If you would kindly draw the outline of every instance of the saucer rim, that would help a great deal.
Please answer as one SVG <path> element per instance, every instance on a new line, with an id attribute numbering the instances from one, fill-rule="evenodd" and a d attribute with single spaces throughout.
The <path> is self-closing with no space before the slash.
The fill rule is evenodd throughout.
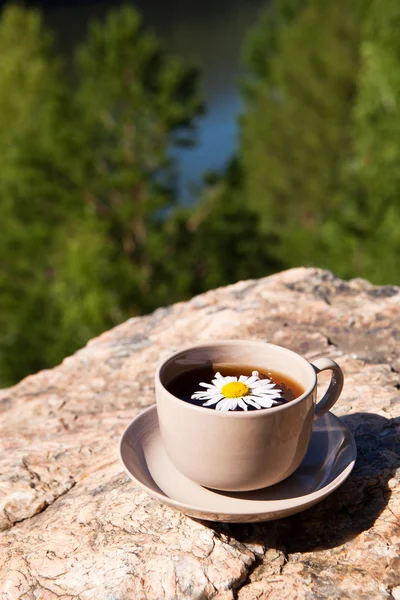
<path id="1" fill-rule="evenodd" d="M 255 505 L 253 510 L 246 509 L 241 513 L 224 509 L 224 516 L 231 518 L 236 517 L 240 514 L 246 517 L 267 516 L 271 513 L 284 513 L 291 510 L 299 512 L 320 501 L 335 491 L 348 477 L 352 471 L 356 462 L 357 456 L 357 447 L 353 434 L 344 422 L 337 416 L 329 411 L 322 416 L 327 416 L 337 421 L 341 427 L 346 429 L 349 435 L 350 441 L 349 445 L 351 448 L 353 458 L 349 465 L 332 481 L 327 485 L 316 491 L 303 496 L 300 502 L 298 497 L 282 500 L 254 500 Z M 128 424 L 121 435 L 118 446 L 119 460 L 124 470 L 133 481 L 150 496 L 157 499 L 162 503 L 173 507 L 185 513 L 208 515 L 211 517 L 215 516 L 218 511 L 192 504 L 187 504 L 172 498 L 165 493 L 161 493 L 148 486 L 133 475 L 124 462 L 121 449 L 123 441 L 133 423 L 140 418 L 145 419 L 147 414 L 157 410 L 156 403 L 139 412 Z M 260 504 L 266 505 L 261 514 L 260 512 Z M 250 500 L 243 500 L 247 502 Z"/>

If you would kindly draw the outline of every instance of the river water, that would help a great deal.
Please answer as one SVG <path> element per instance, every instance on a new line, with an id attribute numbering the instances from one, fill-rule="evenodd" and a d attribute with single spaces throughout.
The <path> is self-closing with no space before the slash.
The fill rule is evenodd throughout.
<path id="1" fill-rule="evenodd" d="M 265 4 L 265 0 L 136 0 L 135 5 L 140 9 L 145 23 L 157 32 L 169 50 L 194 62 L 201 68 L 203 87 L 207 112 L 198 122 L 198 144 L 195 148 L 175 151 L 180 165 L 180 199 L 184 202 L 193 202 L 205 171 L 221 169 L 235 150 L 237 130 L 236 121 L 240 108 L 240 97 L 238 91 L 238 82 L 241 70 L 240 59 L 243 41 L 246 33 L 256 21 L 260 10 Z M 59 50 L 66 55 L 84 38 L 88 21 L 93 17 L 102 18 L 111 7 L 118 5 L 118 1 L 75 0 L 36 0 L 35 4 L 43 9 L 46 21 L 56 32 Z"/>

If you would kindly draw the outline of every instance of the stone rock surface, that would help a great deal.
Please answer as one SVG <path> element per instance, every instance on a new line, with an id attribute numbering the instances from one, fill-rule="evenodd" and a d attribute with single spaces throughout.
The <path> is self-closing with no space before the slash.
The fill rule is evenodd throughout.
<path id="1" fill-rule="evenodd" d="M 363 280 L 344 282 L 325 271 L 301 268 L 215 290 L 141 318 L 134 318 L 94 340 L 57 368 L 27 378 L 15 387 L 0 392 L 0 599 L 5 600 L 123 600 L 162 599 L 225 600 L 400 599 L 399 515 L 400 509 L 400 352 L 400 289 L 389 286 L 375 287 Z M 228 525 L 195 521 L 156 502 L 135 486 L 123 472 L 117 457 L 117 444 L 124 427 L 143 408 L 154 403 L 153 374 L 157 362 L 180 347 L 207 339 L 246 338 L 264 340 L 289 347 L 309 359 L 327 355 L 338 361 L 345 373 L 345 389 L 333 412 L 342 417 L 354 433 L 358 448 L 358 460 L 352 475 L 334 494 L 312 509 L 279 521 L 253 525 Z"/>

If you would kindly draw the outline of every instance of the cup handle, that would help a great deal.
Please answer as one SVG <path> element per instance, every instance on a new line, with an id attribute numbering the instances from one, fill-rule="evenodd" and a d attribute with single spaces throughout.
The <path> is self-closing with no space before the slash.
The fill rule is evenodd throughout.
<path id="1" fill-rule="evenodd" d="M 311 364 L 315 370 L 317 375 L 322 371 L 329 370 L 333 371 L 330 383 L 326 392 L 315 408 L 315 413 L 314 420 L 322 416 L 331 409 L 338 399 L 343 387 L 343 372 L 336 362 L 328 358 L 318 358 Z"/>

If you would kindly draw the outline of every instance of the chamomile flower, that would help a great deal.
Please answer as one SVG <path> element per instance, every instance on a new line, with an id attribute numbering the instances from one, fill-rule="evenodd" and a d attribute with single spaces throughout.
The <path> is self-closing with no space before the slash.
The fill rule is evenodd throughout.
<path id="1" fill-rule="evenodd" d="M 214 405 L 216 410 L 224 411 L 235 410 L 238 406 L 244 411 L 248 411 L 248 405 L 257 409 L 266 408 L 270 408 L 282 398 L 282 392 L 273 381 L 267 378 L 260 379 L 258 371 L 253 371 L 251 376 L 244 376 L 242 375 L 238 378 L 234 376 L 228 376 L 224 377 L 217 371 L 211 384 L 202 382 L 199 385 L 206 390 L 201 390 L 194 393 L 190 398 L 200 401 L 205 408 Z"/>

